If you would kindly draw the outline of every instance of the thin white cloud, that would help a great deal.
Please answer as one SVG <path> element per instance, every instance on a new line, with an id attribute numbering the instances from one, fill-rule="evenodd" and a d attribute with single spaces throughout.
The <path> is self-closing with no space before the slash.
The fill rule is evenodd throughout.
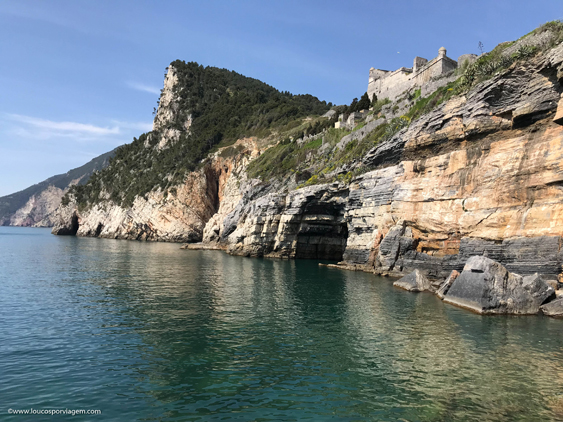
<path id="1" fill-rule="evenodd" d="M 57 143 L 66 142 L 70 139 L 81 143 L 88 142 L 115 144 L 121 144 L 130 141 L 133 137 L 152 130 L 152 122 L 109 120 L 107 126 L 101 126 L 79 122 L 63 121 L 54 121 L 25 115 L 6 113 L 0 113 L 0 140 L 4 137 L 30 142 L 45 141 Z"/>
<path id="2" fill-rule="evenodd" d="M 131 88 L 140 91 L 149 93 L 154 94 L 160 94 L 161 90 L 157 87 L 147 85 L 140 83 L 129 81 L 128 80 L 127 85 Z"/>
<path id="3" fill-rule="evenodd" d="M 102 135 L 119 134 L 120 130 L 118 126 L 112 127 L 102 127 L 89 124 L 65 121 L 59 122 L 22 115 L 16 114 L 7 114 L 7 117 L 12 120 L 20 122 L 30 126 L 48 131 L 51 131 L 61 133 L 78 133 L 96 135 Z"/>

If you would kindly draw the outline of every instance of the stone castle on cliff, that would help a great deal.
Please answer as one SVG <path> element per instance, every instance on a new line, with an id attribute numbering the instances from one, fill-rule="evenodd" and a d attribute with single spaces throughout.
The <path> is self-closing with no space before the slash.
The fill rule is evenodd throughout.
<path id="1" fill-rule="evenodd" d="M 370 99 L 372 99 L 374 94 L 380 99 L 387 98 L 392 101 L 411 88 L 419 87 L 423 88 L 432 85 L 431 89 L 425 89 L 430 93 L 442 86 L 447 85 L 454 77 L 452 73 L 459 66 L 468 60 L 472 62 L 478 57 L 473 54 L 466 54 L 459 57 L 457 61 L 446 56 L 446 49 L 443 47 L 439 49 L 438 56 L 430 61 L 421 57 L 415 57 L 413 63 L 413 68 L 408 68 L 402 67 L 394 71 L 390 71 L 378 69 L 372 67 L 369 72 L 369 80 L 367 92 Z M 448 74 L 452 74 L 450 78 L 446 77 Z M 421 93 L 424 97 L 425 92 Z"/>

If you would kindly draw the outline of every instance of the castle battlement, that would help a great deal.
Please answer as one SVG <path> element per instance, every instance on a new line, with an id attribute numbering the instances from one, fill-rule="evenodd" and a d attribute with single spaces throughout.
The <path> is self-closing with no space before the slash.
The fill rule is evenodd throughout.
<path id="1" fill-rule="evenodd" d="M 458 61 L 452 59 L 446 56 L 447 50 L 443 47 L 439 49 L 438 56 L 429 61 L 421 57 L 415 57 L 413 61 L 413 68 L 408 68 L 402 67 L 394 71 L 390 71 L 372 68 L 369 70 L 368 95 L 371 99 L 375 93 L 378 99 L 388 98 L 392 101 L 408 90 L 415 87 L 421 87 L 429 82 L 433 78 L 437 77 L 455 70 L 458 66 Z M 475 55 L 462 55 L 463 60 L 474 59 Z"/>

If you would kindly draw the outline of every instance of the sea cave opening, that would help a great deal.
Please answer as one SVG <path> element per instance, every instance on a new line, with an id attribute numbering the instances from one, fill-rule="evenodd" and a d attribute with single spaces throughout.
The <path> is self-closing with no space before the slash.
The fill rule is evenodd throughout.
<path id="1" fill-rule="evenodd" d="M 302 227 L 297 237 L 297 242 L 295 254 L 295 258 L 308 259 L 342 261 L 344 252 L 346 248 L 348 236 L 348 230 L 346 222 L 337 222 L 308 223 L 306 227 Z"/>
<path id="2" fill-rule="evenodd" d="M 75 236 L 78 231 L 79 227 L 79 223 L 78 216 L 75 214 L 74 213 L 71 219 L 71 224 L 69 232 L 69 235 L 71 235 Z"/>

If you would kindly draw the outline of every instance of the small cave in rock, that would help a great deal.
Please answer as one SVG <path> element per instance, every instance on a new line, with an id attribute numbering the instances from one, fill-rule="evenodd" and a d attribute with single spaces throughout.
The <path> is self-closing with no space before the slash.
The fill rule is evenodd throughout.
<path id="1" fill-rule="evenodd" d="M 307 223 L 306 227 L 302 227 L 297 237 L 297 242 L 295 254 L 295 258 L 342 261 L 348 238 L 348 231 L 347 224 L 343 222 L 341 223 L 318 222 L 316 223 Z"/>
<path id="2" fill-rule="evenodd" d="M 70 235 L 75 236 L 78 231 L 79 227 L 79 223 L 78 216 L 75 214 L 73 214 L 71 218 L 71 222 L 70 227 L 67 234 Z"/>
<path id="3" fill-rule="evenodd" d="M 220 185 L 220 178 L 222 173 L 222 169 L 217 170 L 210 167 L 205 168 L 206 182 L 206 195 L 212 208 L 212 212 L 209 218 L 218 211 L 220 205 L 220 201 L 219 194 L 221 186 Z"/>

